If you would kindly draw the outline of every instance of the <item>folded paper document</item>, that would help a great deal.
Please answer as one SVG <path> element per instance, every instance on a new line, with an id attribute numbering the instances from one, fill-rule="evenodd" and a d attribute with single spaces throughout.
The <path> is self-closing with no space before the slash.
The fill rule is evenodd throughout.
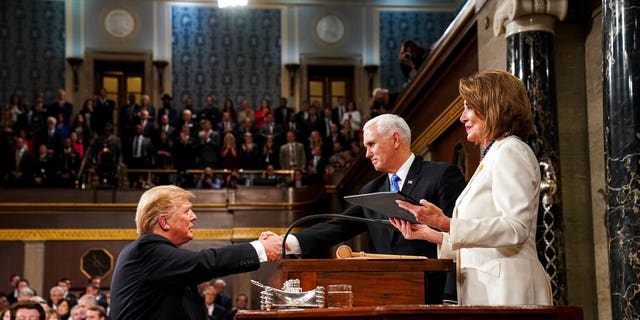
<path id="1" fill-rule="evenodd" d="M 348 202 L 352 204 L 364 207 L 377 212 L 391 218 L 392 217 L 403 219 L 415 224 L 419 224 L 414 215 L 406 210 L 399 207 L 395 200 L 403 200 L 418 205 L 418 201 L 399 191 L 398 192 L 392 191 L 388 191 L 386 192 L 379 192 L 346 196 L 343 198 Z"/>

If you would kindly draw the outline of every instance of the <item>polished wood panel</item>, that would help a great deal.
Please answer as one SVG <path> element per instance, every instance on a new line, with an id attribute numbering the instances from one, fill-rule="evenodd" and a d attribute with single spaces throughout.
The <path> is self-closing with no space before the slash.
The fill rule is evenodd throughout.
<path id="1" fill-rule="evenodd" d="M 477 306 L 453 306 L 431 305 L 386 305 L 384 306 L 375 306 L 331 309 L 327 308 L 307 309 L 259 311 L 253 310 L 242 310 L 236 315 L 236 319 L 312 319 L 327 318 L 359 320 L 370 319 L 395 319 L 416 320 L 420 319 L 461 320 L 489 319 L 550 320 L 583 320 L 583 312 L 581 307 L 569 306 L 548 307 L 544 306 L 499 307 Z"/>
<path id="2" fill-rule="evenodd" d="M 6 242 L 0 242 L 0 274 L 2 277 L 0 283 L 0 293 L 8 293 L 10 289 L 8 285 L 8 279 L 11 274 L 23 274 L 24 266 L 24 244 L 20 241 L 8 241 Z"/>
<path id="3" fill-rule="evenodd" d="M 47 241 L 45 244 L 45 253 L 44 262 L 46 267 L 46 271 L 43 279 L 44 289 L 47 293 L 52 286 L 56 285 L 58 280 L 63 277 L 71 278 L 72 290 L 76 291 L 83 292 L 87 283 L 88 278 L 80 269 L 80 261 L 82 256 L 91 249 L 106 249 L 113 257 L 113 267 L 121 250 L 130 241 L 86 241 L 80 242 L 58 241 Z M 108 290 L 111 281 L 112 271 L 109 271 L 102 280 L 101 287 Z"/>
<path id="4" fill-rule="evenodd" d="M 419 304 L 425 301 L 424 295 L 425 289 L 424 273 L 435 271 L 453 271 L 453 260 L 430 259 L 426 260 L 380 260 L 358 259 L 307 259 L 299 260 L 287 259 L 280 262 L 270 281 L 272 287 L 280 288 L 286 279 L 300 279 L 302 290 L 306 291 L 314 289 L 318 286 L 326 286 L 332 284 L 351 284 L 354 295 L 353 306 L 368 306 L 384 304 L 389 301 L 400 304 Z"/>

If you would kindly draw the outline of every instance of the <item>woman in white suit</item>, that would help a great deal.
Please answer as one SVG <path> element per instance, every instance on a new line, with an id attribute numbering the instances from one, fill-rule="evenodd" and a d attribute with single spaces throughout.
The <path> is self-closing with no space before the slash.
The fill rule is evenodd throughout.
<path id="1" fill-rule="evenodd" d="M 527 304 L 552 305 L 552 297 L 548 277 L 538 259 L 535 245 L 536 225 L 541 177 L 538 162 L 532 150 L 523 140 L 530 135 L 533 125 L 530 104 L 525 87 L 519 79 L 507 72 L 496 70 L 490 70 L 460 80 L 459 91 L 464 101 L 464 110 L 460 118 L 465 127 L 468 141 L 484 146 L 483 157 L 476 171 L 466 187 L 457 199 L 452 219 L 445 216 L 438 207 L 424 200 L 418 206 L 402 201 L 398 201 L 399 206 L 413 213 L 421 224 L 411 224 L 404 220 L 392 219 L 391 223 L 409 239 L 422 239 L 438 244 L 439 257 L 457 260 L 457 286 L 459 303 L 466 305 L 523 305 Z"/>

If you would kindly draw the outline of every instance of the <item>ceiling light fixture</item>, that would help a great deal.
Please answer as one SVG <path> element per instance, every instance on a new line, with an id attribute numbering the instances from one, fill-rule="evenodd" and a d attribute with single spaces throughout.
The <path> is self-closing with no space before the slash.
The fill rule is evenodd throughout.
<path id="1" fill-rule="evenodd" d="M 247 6 L 248 2 L 248 0 L 218 0 L 218 6 L 219 8 L 238 7 L 243 6 Z"/>

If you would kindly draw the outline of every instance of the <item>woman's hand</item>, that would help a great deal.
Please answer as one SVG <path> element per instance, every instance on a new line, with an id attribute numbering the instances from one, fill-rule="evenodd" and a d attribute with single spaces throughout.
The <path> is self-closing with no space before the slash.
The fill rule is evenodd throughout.
<path id="1" fill-rule="evenodd" d="M 450 227 L 450 218 L 444 215 L 441 209 L 435 205 L 423 199 L 420 201 L 420 205 L 415 205 L 405 201 L 400 200 L 396 200 L 396 203 L 402 208 L 412 213 L 420 223 L 433 227 L 445 232 L 448 232 Z"/>
<path id="2" fill-rule="evenodd" d="M 437 244 L 442 244 L 442 234 L 426 225 L 422 224 L 413 224 L 405 220 L 396 218 L 390 218 L 390 221 L 393 226 L 399 230 L 406 239 L 413 240 L 417 239 L 421 240 L 425 240 Z"/>

